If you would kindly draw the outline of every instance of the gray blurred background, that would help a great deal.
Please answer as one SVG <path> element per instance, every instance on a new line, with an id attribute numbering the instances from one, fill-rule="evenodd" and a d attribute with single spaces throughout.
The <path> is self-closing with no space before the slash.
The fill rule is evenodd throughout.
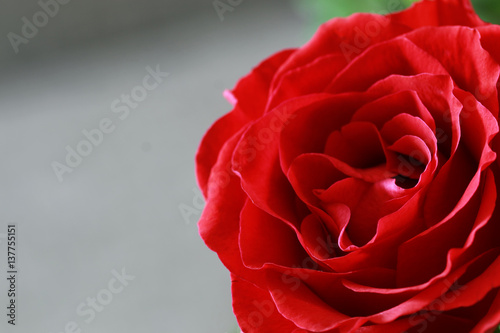
<path id="1" fill-rule="evenodd" d="M 199 237 L 196 224 L 201 208 L 194 173 L 194 155 L 204 132 L 216 119 L 231 109 L 221 94 L 261 60 L 280 49 L 298 46 L 307 40 L 307 30 L 291 1 L 221 0 L 232 9 L 219 15 L 212 0 L 62 1 L 55 7 L 54 0 L 24 1 L 0 0 L 0 141 L 2 156 L 0 167 L 0 278 L 0 332 L 89 333 L 113 332 L 234 333 L 236 324 L 231 308 L 229 275 L 213 252 L 208 250 Z M 7 224 L 17 224 L 17 315 L 15 328 L 7 324 Z M 92 133 L 103 123 L 112 133 L 94 136 L 95 145 L 85 146 L 85 131 Z M 167 77 L 147 81 L 152 90 L 143 89 L 144 80 L 154 69 L 169 73 Z M 68 148 L 88 155 L 73 158 L 74 168 L 67 163 Z M 127 106 L 122 97 L 132 93 L 141 97 Z M 121 284 L 114 276 L 125 272 L 129 279 Z"/>

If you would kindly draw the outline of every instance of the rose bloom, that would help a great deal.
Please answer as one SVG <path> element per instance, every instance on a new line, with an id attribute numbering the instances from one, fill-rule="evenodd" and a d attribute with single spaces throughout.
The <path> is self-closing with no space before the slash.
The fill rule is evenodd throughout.
<path id="1" fill-rule="evenodd" d="M 500 187 L 500 165 L 496 152 L 500 148 L 498 136 L 500 53 L 500 26 L 485 23 L 474 12 L 468 0 L 424 0 L 404 11 L 389 15 L 359 14 L 326 22 L 305 46 L 277 53 L 263 62 L 225 95 L 235 108 L 215 123 L 205 135 L 197 155 L 197 178 L 207 202 L 198 226 L 201 236 L 231 273 L 234 312 L 243 332 L 385 332 L 493 332 L 500 322 L 500 211 L 497 191 Z"/>

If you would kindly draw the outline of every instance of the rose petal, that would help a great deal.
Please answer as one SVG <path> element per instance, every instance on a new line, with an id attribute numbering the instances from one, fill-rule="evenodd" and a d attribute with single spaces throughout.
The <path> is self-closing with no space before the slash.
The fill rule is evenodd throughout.
<path id="1" fill-rule="evenodd" d="M 408 90 L 403 90 L 392 94 L 388 94 L 372 102 L 363 105 L 353 116 L 351 121 L 366 121 L 375 124 L 380 130 L 385 123 L 400 113 L 406 113 L 422 119 L 431 129 L 435 128 L 434 120 L 420 99 L 418 91 Z M 375 91 L 375 89 L 371 89 L 371 93 Z M 399 86 L 395 82 L 394 85 Z"/>
<path id="2" fill-rule="evenodd" d="M 495 159 L 494 152 L 487 146 L 498 132 L 499 128 L 498 122 L 488 109 L 487 109 L 469 93 L 456 88 L 455 94 L 464 106 L 464 108 L 460 114 L 462 135 L 462 140 L 468 148 L 469 152 L 473 155 L 475 160 L 487 159 L 491 161 Z M 486 145 L 489 149 L 484 149 Z"/>
<path id="3" fill-rule="evenodd" d="M 264 111 L 271 80 L 273 76 L 280 66 L 293 52 L 293 50 L 285 50 L 274 55 L 264 61 L 245 77 L 241 79 L 231 94 L 238 102 L 234 109 L 214 123 L 205 135 L 198 149 L 196 156 L 196 171 L 198 183 L 204 195 L 206 196 L 206 188 L 208 179 L 212 168 L 216 162 L 220 151 L 223 145 L 244 126 L 261 115 Z M 253 92 L 251 96 L 247 96 L 248 90 Z"/>
<path id="4" fill-rule="evenodd" d="M 250 268 L 257 269 L 261 268 L 268 263 L 290 267 L 299 265 L 307 256 L 305 252 L 297 238 L 296 233 L 291 227 L 280 220 L 275 218 L 256 207 L 248 198 L 241 212 L 239 240 L 241 255 L 244 265 Z"/>
<path id="5" fill-rule="evenodd" d="M 317 59 L 300 67 L 291 69 L 282 75 L 279 82 L 274 85 L 266 109 L 269 111 L 284 101 L 296 97 L 314 93 L 320 93 L 324 91 L 326 87 L 338 73 L 342 69 L 346 66 L 346 62 L 344 56 L 337 54 L 326 54 L 328 55 L 318 57 Z"/>
<path id="6" fill-rule="evenodd" d="M 447 74 L 446 69 L 434 58 L 405 37 L 399 37 L 389 41 L 380 43 L 368 49 L 358 57 L 351 62 L 344 70 L 339 73 L 329 86 L 326 91 L 332 93 L 339 93 L 353 91 L 365 91 L 376 82 L 394 74 L 405 75 L 414 75 L 422 73 Z"/>
<path id="7" fill-rule="evenodd" d="M 348 124 L 343 126 L 339 131 L 335 131 L 330 134 L 326 142 L 324 153 L 344 162 L 356 168 L 368 168 L 377 166 L 381 164 L 385 163 L 384 144 L 381 140 L 379 132 L 373 123 L 365 122 L 359 122 L 353 121 Z"/>
<path id="8" fill-rule="evenodd" d="M 492 303 L 488 312 L 474 328 L 470 333 L 478 333 L 487 332 L 490 330 L 492 331 L 498 327 L 500 322 L 500 289 L 498 289 L 494 300 Z"/>
<path id="9" fill-rule="evenodd" d="M 484 23 L 475 12 L 469 0 L 441 0 L 437 1 L 431 0 L 425 0 L 413 4 L 409 9 L 389 15 L 389 18 L 394 21 L 407 26 L 412 29 L 415 29 L 426 26 L 434 26 L 457 25 L 468 26 L 472 27 L 484 25 Z"/>
<path id="10" fill-rule="evenodd" d="M 378 43 L 382 41 L 391 39 L 409 30 L 406 27 L 398 23 L 392 21 L 383 16 L 374 14 L 355 14 L 347 18 L 335 18 L 321 25 L 310 41 L 296 51 L 280 69 L 275 79 L 275 83 L 279 82 L 281 76 L 291 69 L 300 67 L 315 60 L 318 56 L 328 54 L 342 54 L 345 58 L 346 64 L 370 46 Z"/>
<path id="11" fill-rule="evenodd" d="M 307 333 L 300 330 L 296 330 L 297 328 L 293 323 L 286 319 L 278 312 L 268 291 L 260 288 L 233 275 L 231 276 L 232 282 L 233 308 L 240 327 L 245 333 L 280 332 Z"/>
<path id="12" fill-rule="evenodd" d="M 286 174 L 293 160 L 300 155 L 306 153 L 323 153 L 326 141 L 331 132 L 339 129 L 348 122 L 352 115 L 363 103 L 365 99 L 359 94 L 352 94 L 350 93 L 333 96 L 329 95 L 324 95 L 329 97 L 318 99 L 311 107 L 305 108 L 300 112 L 296 113 L 294 118 L 285 126 L 280 136 L 280 162 L 282 170 Z"/>
<path id="13" fill-rule="evenodd" d="M 198 149 L 196 156 L 196 173 L 199 186 L 206 198 L 207 194 L 207 187 L 209 178 L 213 168 L 219 156 L 221 149 L 228 140 L 240 131 L 242 127 L 246 125 L 250 120 L 237 106 L 233 111 L 227 114 L 214 123 L 205 135 Z"/>
<path id="14" fill-rule="evenodd" d="M 243 135 L 235 150 L 232 161 L 233 169 L 241 178 L 241 184 L 243 189 L 256 206 L 273 216 L 287 221 L 297 227 L 302 217 L 296 215 L 296 195 L 287 179 L 281 170 L 278 152 L 279 137 L 282 129 L 296 113 L 303 109 L 312 108 L 323 99 L 329 98 L 329 96 L 310 95 L 305 97 L 292 100 L 281 105 L 254 123 Z M 267 191 L 261 191 L 264 187 Z"/>
<path id="15" fill-rule="evenodd" d="M 498 43 L 498 39 L 500 35 L 500 25 L 488 25 L 477 27 L 477 29 L 481 36 L 481 44 L 483 48 L 487 50 L 497 63 L 500 63 L 500 46 Z"/>
<path id="16" fill-rule="evenodd" d="M 397 75 L 392 75 L 378 82 L 371 86 L 368 92 L 378 95 L 390 94 L 402 90 L 411 90 L 416 92 L 433 119 L 431 123 L 429 116 L 422 118 L 435 134 L 439 146 L 439 150 L 449 157 L 457 148 L 460 136 L 460 132 L 459 115 L 463 106 L 453 94 L 455 87 L 450 77 L 446 75 L 421 74 L 408 77 Z M 435 125 L 431 124 L 435 121 Z"/>
<path id="17" fill-rule="evenodd" d="M 239 178 L 232 172 L 229 164 L 231 156 L 239 137 L 235 136 L 226 143 L 222 149 L 218 161 L 214 166 L 209 179 L 207 191 L 207 202 L 198 223 L 198 227 L 200 235 L 208 247 L 217 253 L 221 261 L 230 271 L 256 283 L 263 278 L 250 269 L 243 266 L 239 249 L 238 243 L 240 212 L 247 198 L 241 187 Z M 227 205 L 227 198 L 231 197 L 231 205 Z"/>
<path id="18" fill-rule="evenodd" d="M 331 236 L 331 232 L 316 215 L 310 214 L 302 221 L 300 231 L 299 237 L 302 241 L 304 247 L 313 259 L 319 259 L 319 263 L 321 264 L 321 259 L 328 259 L 336 254 L 336 243 Z M 338 231 L 336 231 L 337 235 Z"/>
<path id="19" fill-rule="evenodd" d="M 498 114 L 498 97 L 496 85 L 500 75 L 500 66 L 482 46 L 480 41 L 481 35 L 477 30 L 465 27 L 442 27 L 438 28 L 434 27 L 423 28 L 412 32 L 406 35 L 411 41 L 431 55 L 441 63 L 448 72 L 459 87 L 474 94 L 478 100 L 496 115 Z M 436 40 L 442 41 L 436 44 Z M 433 38 L 428 38 L 431 34 Z"/>
<path id="20" fill-rule="evenodd" d="M 249 115 L 250 118 L 255 119 L 259 117 L 264 113 L 270 91 L 272 80 L 281 67 L 296 51 L 295 49 L 290 49 L 288 50 L 284 50 L 273 55 L 265 60 L 255 68 L 246 76 L 240 80 L 232 92 L 238 101 L 238 105 L 244 113 Z"/>
<path id="21" fill-rule="evenodd" d="M 483 191 L 477 190 L 467 195 L 472 196 L 466 199 L 466 203 L 459 206 L 458 205 L 453 214 L 449 214 L 444 220 L 400 246 L 398 252 L 398 286 L 408 286 L 423 283 L 448 267 L 447 261 L 449 260 L 447 256 L 449 249 L 463 247 L 470 235 L 474 235 L 475 225 L 483 221 L 488 221 L 491 217 L 496 199 L 496 190 L 493 177 L 490 174 L 485 180 L 486 186 Z M 447 190 L 448 196 L 454 191 Z M 429 196 L 435 193 L 429 191 Z M 438 199 L 432 196 L 432 200 Z M 429 223 L 427 219 L 425 223 Z"/>

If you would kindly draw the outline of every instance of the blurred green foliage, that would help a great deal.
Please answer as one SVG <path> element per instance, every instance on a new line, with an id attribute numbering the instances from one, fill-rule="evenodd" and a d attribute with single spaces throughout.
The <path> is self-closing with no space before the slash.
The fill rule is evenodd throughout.
<path id="1" fill-rule="evenodd" d="M 316 0 L 312 1 L 308 0 L 300 0 L 298 4 L 301 12 L 312 18 L 316 26 L 334 17 L 345 17 L 357 12 L 371 12 L 383 14 L 404 9 L 416 0 Z"/>
<path id="2" fill-rule="evenodd" d="M 320 24 L 334 17 L 345 17 L 357 12 L 371 12 L 384 14 L 405 9 L 418 0 L 313 0 L 298 0 L 298 4 L 300 11 L 309 17 L 316 27 Z M 500 24 L 500 1 L 496 0 L 472 0 L 475 10 L 483 20 L 493 23 Z"/>
<path id="3" fill-rule="evenodd" d="M 500 2 L 497 0 L 472 0 L 474 7 L 481 18 L 486 21 L 491 23 L 500 24 Z"/>

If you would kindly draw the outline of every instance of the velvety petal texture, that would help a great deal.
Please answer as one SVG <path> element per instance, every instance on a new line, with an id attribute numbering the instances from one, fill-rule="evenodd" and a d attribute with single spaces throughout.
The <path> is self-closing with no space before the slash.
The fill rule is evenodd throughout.
<path id="1" fill-rule="evenodd" d="M 423 0 L 404 11 L 387 15 L 359 14 L 326 22 L 307 44 L 299 48 L 282 51 L 265 60 L 225 95 L 234 109 L 218 120 L 206 133 L 196 157 L 198 182 L 207 202 L 199 223 L 200 235 L 231 273 L 234 312 L 244 333 L 295 332 L 357 333 L 416 332 L 492 333 L 500 323 L 500 161 L 499 111 L 500 63 L 500 27 L 483 22 L 475 13 L 469 0 Z"/>

